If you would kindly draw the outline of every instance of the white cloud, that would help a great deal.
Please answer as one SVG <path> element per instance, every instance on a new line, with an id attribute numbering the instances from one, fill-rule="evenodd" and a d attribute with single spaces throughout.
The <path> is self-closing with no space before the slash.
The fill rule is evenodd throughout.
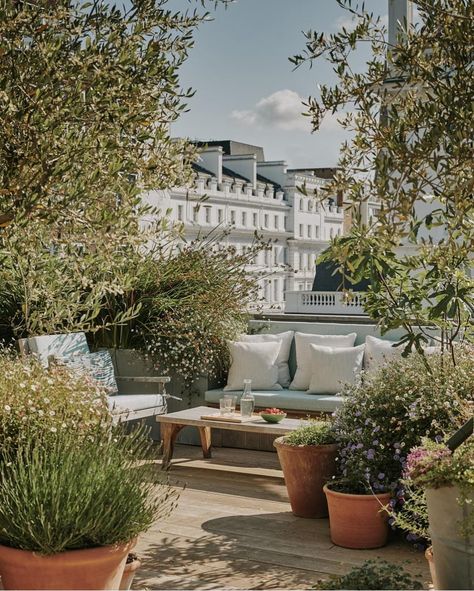
<path id="1" fill-rule="evenodd" d="M 259 100 L 253 108 L 249 110 L 233 110 L 230 116 L 234 119 L 250 126 L 255 125 L 264 127 L 269 126 L 273 126 L 285 130 L 311 131 L 310 119 L 302 114 L 305 110 L 302 99 L 297 92 L 287 89 L 277 91 L 270 95 Z"/>

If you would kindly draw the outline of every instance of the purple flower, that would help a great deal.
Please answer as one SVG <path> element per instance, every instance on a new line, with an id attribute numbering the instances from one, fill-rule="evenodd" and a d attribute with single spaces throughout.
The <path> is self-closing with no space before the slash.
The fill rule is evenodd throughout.
<path id="1" fill-rule="evenodd" d="M 380 472 L 377 477 L 378 477 L 379 480 L 383 480 L 385 478 L 385 474 L 381 472 Z"/>
<path id="2" fill-rule="evenodd" d="M 370 448 L 367 452 L 367 459 L 372 460 L 374 459 L 375 454 L 375 450 L 371 449 Z"/>
<path id="3" fill-rule="evenodd" d="M 376 439 L 372 442 L 374 446 L 378 446 L 379 444 L 379 440 Z"/>
<path id="4" fill-rule="evenodd" d="M 361 443 L 358 443 L 356 447 L 356 449 L 361 449 L 365 446 Z"/>

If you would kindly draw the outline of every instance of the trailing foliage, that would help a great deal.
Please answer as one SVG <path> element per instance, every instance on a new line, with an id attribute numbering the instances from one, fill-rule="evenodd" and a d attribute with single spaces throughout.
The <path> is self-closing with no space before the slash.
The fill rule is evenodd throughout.
<path id="1" fill-rule="evenodd" d="M 84 438 L 78 439 L 74 430 L 63 429 L 45 445 L 40 445 L 31 437 L 21 441 L 17 449 L 4 453 L 0 467 L 0 544 L 49 555 L 69 550 L 126 543 L 145 531 L 159 518 L 166 516 L 173 507 L 178 494 L 164 482 L 160 482 L 156 466 L 149 461 L 137 466 L 137 458 L 149 458 L 150 444 L 141 429 L 126 435 L 121 426 L 112 429 L 97 429 Z"/>
<path id="2" fill-rule="evenodd" d="M 369 560 L 359 567 L 353 568 L 348 574 L 320 581 L 312 588 L 319 590 L 338 590 L 342 589 L 349 590 L 406 590 L 423 589 L 422 583 L 408 573 L 398 564 L 389 563 L 383 560 Z"/>
<path id="3" fill-rule="evenodd" d="M 291 445 L 297 446 L 302 445 L 323 445 L 336 443 L 336 435 L 332 424 L 328 421 L 314 421 L 309 421 L 309 424 L 303 424 L 302 426 L 285 436 L 285 443 Z"/>
<path id="4" fill-rule="evenodd" d="M 412 0 L 419 17 L 415 27 L 401 31 L 396 45 L 389 45 L 381 19 L 366 11 L 363 3 L 357 5 L 350 0 L 337 0 L 353 20 L 355 27 L 329 34 L 310 31 L 306 33 L 306 50 L 290 60 L 298 66 L 306 62 L 314 65 L 323 59 L 331 66 L 337 78 L 334 85 L 321 84 L 319 96 L 309 98 L 307 107 L 316 131 L 327 114 L 338 114 L 341 126 L 350 133 L 350 139 L 342 146 L 337 175 L 322 191 L 342 191 L 354 224 L 349 235 L 335 239 L 324 258 L 338 263 L 348 286 L 363 279 L 369 279 L 366 310 L 384 331 L 402 327 L 406 333 L 401 342 L 420 351 L 429 338 L 424 329 L 430 325 L 439 328 L 438 339 L 454 358 L 455 339 L 473 339 L 474 285 L 471 273 L 474 242 L 474 179 L 472 174 L 474 122 L 472 116 L 472 97 L 474 93 L 474 4 L 469 0 Z M 369 47 L 372 54 L 364 70 L 354 69 L 352 61 L 360 49 Z M 379 203 L 378 219 L 371 219 L 361 213 L 369 204 Z"/>

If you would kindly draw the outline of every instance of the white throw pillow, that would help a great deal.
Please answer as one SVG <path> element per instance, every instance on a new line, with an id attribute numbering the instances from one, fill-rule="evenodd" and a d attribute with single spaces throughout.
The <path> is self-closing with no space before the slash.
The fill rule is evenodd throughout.
<path id="1" fill-rule="evenodd" d="M 340 392 L 343 384 L 348 383 L 354 384 L 362 369 L 365 345 L 362 344 L 356 347 L 342 348 L 333 348 L 314 345 L 310 345 L 312 361 L 312 375 L 307 393 L 312 394 L 336 394 Z"/>
<path id="2" fill-rule="evenodd" d="M 278 366 L 276 364 L 281 345 L 280 341 L 273 342 L 253 343 L 229 341 L 228 343 L 231 360 L 231 364 L 228 375 L 228 380 L 227 384 L 224 388 L 225 391 L 242 391 L 244 379 L 248 379 L 252 380 L 252 389 L 259 390 L 281 390 L 282 388 L 278 381 Z"/>
<path id="3" fill-rule="evenodd" d="M 334 348 L 349 347 L 353 347 L 357 336 L 356 332 L 345 335 L 322 335 L 296 332 L 295 337 L 296 357 L 297 369 L 293 380 L 290 386 L 290 390 L 307 390 L 310 382 L 312 373 L 311 344 Z"/>
<path id="4" fill-rule="evenodd" d="M 396 341 L 384 340 L 373 336 L 367 335 L 365 342 L 365 346 L 364 367 L 366 371 L 374 371 L 384 364 L 392 358 L 400 358 L 404 349 L 404 345 L 395 347 Z"/>
<path id="5" fill-rule="evenodd" d="M 244 342 L 280 342 L 281 344 L 279 353 L 276 362 L 278 366 L 278 382 L 282 387 L 287 388 L 290 384 L 291 380 L 289 368 L 288 364 L 291 346 L 294 334 L 294 331 L 286 331 L 286 332 L 275 334 L 265 334 L 243 335 L 239 338 L 239 341 Z"/>

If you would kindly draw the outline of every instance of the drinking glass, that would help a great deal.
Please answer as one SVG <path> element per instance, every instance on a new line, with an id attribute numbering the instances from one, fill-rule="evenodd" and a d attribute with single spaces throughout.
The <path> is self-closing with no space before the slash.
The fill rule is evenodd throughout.
<path id="1" fill-rule="evenodd" d="M 237 400 L 237 396 L 231 395 L 224 395 L 224 400 L 229 401 L 227 402 L 228 406 L 230 415 L 233 415 L 235 412 L 236 404 Z"/>
<path id="2" fill-rule="evenodd" d="M 231 402 L 230 398 L 224 397 L 219 400 L 220 413 L 221 417 L 231 413 Z"/>

